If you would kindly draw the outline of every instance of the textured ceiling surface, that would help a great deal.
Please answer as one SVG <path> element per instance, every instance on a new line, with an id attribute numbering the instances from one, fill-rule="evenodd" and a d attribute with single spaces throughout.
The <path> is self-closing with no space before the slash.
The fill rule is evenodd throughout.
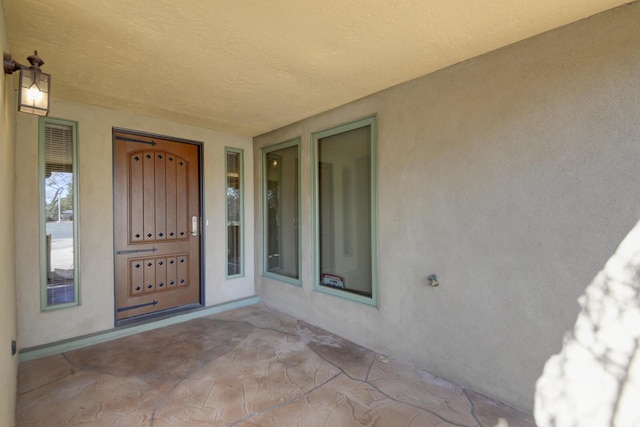
<path id="1" fill-rule="evenodd" d="M 4 4 L 11 55 L 20 62 L 37 49 L 45 64 L 42 70 L 52 75 L 52 97 L 147 115 L 242 135 L 255 136 L 475 56 L 628 2 L 615 0 L 191 0 L 1 0 Z"/>

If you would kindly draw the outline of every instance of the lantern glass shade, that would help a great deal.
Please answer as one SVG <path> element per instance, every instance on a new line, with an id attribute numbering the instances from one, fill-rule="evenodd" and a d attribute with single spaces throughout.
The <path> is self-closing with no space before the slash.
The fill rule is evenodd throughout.
<path id="1" fill-rule="evenodd" d="M 49 106 L 50 75 L 45 73 L 39 72 L 30 68 L 23 67 L 20 71 L 20 80 L 19 103 L 18 110 L 22 112 L 45 116 L 49 113 Z"/>

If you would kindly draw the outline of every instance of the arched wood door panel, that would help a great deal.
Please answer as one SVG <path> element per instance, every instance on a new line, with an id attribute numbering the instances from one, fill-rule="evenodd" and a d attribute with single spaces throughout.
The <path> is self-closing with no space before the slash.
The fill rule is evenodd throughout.
<path id="1" fill-rule="evenodd" d="M 114 131 L 114 159 L 115 187 L 114 191 L 116 248 L 115 261 L 116 283 L 116 321 L 165 310 L 200 303 L 200 166 L 198 145 Z"/>

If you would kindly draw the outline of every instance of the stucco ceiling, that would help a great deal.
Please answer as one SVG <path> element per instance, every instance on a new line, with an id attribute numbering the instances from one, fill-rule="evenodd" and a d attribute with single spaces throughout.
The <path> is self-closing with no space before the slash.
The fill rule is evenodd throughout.
<path id="1" fill-rule="evenodd" d="M 52 97 L 107 107 L 248 136 L 257 135 L 489 51 L 628 2 L 621 0 L 220 0 L 4 0 L 10 52 L 21 63 L 36 49 L 46 64 L 42 70 L 52 74 Z"/>

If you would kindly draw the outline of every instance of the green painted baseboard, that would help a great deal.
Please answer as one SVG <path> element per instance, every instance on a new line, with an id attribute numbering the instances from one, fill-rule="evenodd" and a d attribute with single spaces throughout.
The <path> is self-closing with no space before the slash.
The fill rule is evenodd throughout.
<path id="1" fill-rule="evenodd" d="M 70 351 L 96 344 L 139 333 L 184 322 L 190 320 L 215 314 L 230 310 L 255 304 L 261 300 L 257 295 L 239 300 L 203 308 L 175 315 L 170 317 L 148 322 L 141 324 L 135 324 L 65 340 L 30 348 L 22 349 L 19 353 L 19 361 L 23 362 Z"/>

